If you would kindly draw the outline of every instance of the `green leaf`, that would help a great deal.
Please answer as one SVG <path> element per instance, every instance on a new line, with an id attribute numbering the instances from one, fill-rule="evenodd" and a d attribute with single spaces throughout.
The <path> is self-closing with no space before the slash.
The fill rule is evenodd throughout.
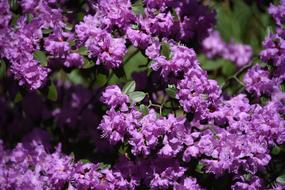
<path id="1" fill-rule="evenodd" d="M 42 29 L 42 33 L 45 34 L 50 34 L 53 30 L 50 28 L 45 28 L 47 29 Z"/>
<path id="2" fill-rule="evenodd" d="M 144 5 L 142 0 L 137 0 L 132 6 L 132 8 L 133 12 L 137 15 L 144 14 Z"/>
<path id="3" fill-rule="evenodd" d="M 132 29 L 136 30 L 140 29 L 139 28 L 138 24 L 132 24 L 131 27 Z"/>
<path id="4" fill-rule="evenodd" d="M 136 72 L 144 71 L 148 68 L 146 66 L 148 62 L 148 59 L 139 51 L 131 46 L 128 50 L 128 52 L 126 56 L 125 55 L 124 63 L 125 63 L 123 67 L 127 78 L 128 80 L 132 80 L 132 74 Z"/>
<path id="5" fill-rule="evenodd" d="M 164 42 L 162 42 L 161 45 L 161 50 L 160 51 L 161 55 L 163 55 L 168 59 L 170 59 L 171 52 L 170 47 L 170 45 Z"/>
<path id="6" fill-rule="evenodd" d="M 203 173 L 203 172 L 204 165 L 203 164 L 199 162 L 196 166 L 195 171 L 199 173 Z"/>
<path id="7" fill-rule="evenodd" d="M 84 63 L 82 67 L 84 69 L 88 69 L 94 67 L 96 65 L 94 61 L 90 60 L 89 59 L 84 57 Z"/>
<path id="8" fill-rule="evenodd" d="M 32 22 L 33 18 L 33 14 L 29 13 L 28 15 L 27 13 L 27 22 L 30 23 Z"/>
<path id="9" fill-rule="evenodd" d="M 101 170 L 108 169 L 112 166 L 110 164 L 106 164 L 101 162 L 99 163 L 99 167 Z"/>
<path id="10" fill-rule="evenodd" d="M 173 17 L 174 22 L 178 22 L 179 20 L 179 16 L 177 14 L 176 9 L 172 8 L 171 11 L 171 13 Z"/>
<path id="11" fill-rule="evenodd" d="M 87 159 L 81 159 L 80 162 L 82 162 L 83 164 L 92 163 Z"/>
<path id="12" fill-rule="evenodd" d="M 57 90 L 55 85 L 53 84 L 52 84 L 48 87 L 48 91 L 47 98 L 52 101 L 56 101 L 58 96 L 57 94 Z"/>
<path id="13" fill-rule="evenodd" d="M 80 73 L 80 70 L 78 69 L 73 69 L 75 70 L 71 70 L 73 71 L 67 75 L 68 77 L 68 81 L 69 79 L 72 83 L 77 84 L 82 84 L 80 85 L 84 84 L 84 79 Z"/>
<path id="14" fill-rule="evenodd" d="M 128 94 L 135 91 L 136 85 L 135 81 L 130 81 L 124 85 L 123 89 L 123 93 Z"/>
<path id="15" fill-rule="evenodd" d="M 75 40 L 71 40 L 73 41 L 69 41 L 69 45 L 72 47 L 76 45 L 76 44 Z"/>
<path id="16" fill-rule="evenodd" d="M 19 18 L 20 18 L 20 15 L 13 13 L 12 16 L 11 22 L 11 26 L 15 27 Z"/>
<path id="17" fill-rule="evenodd" d="M 276 178 L 276 182 L 283 184 L 285 184 L 285 174 L 282 175 Z"/>
<path id="18" fill-rule="evenodd" d="M 15 97 L 14 102 L 17 103 L 22 101 L 23 97 L 21 93 L 22 92 L 17 92 L 17 93 Z"/>
<path id="19" fill-rule="evenodd" d="M 99 73 L 96 75 L 96 84 L 100 87 L 104 86 L 106 84 L 107 80 L 107 79 L 106 75 Z"/>
<path id="20" fill-rule="evenodd" d="M 79 54 L 84 55 L 88 55 L 88 49 L 87 48 L 83 46 L 84 47 L 80 47 L 77 51 Z"/>
<path id="21" fill-rule="evenodd" d="M 35 51 L 33 55 L 36 60 L 43 66 L 47 66 L 48 64 L 48 62 L 46 54 L 42 51 Z"/>
<path id="22" fill-rule="evenodd" d="M 199 55 L 198 58 L 201 64 L 201 67 L 206 70 L 209 71 L 213 71 L 219 69 L 222 65 L 224 61 L 225 60 L 219 59 L 213 60 L 206 58 L 207 57 L 203 55 Z"/>
<path id="23" fill-rule="evenodd" d="M 140 102 L 145 98 L 146 94 L 144 92 L 138 91 L 133 91 L 135 92 L 130 92 L 128 95 L 132 102 L 136 102 L 134 103 Z"/>
<path id="24" fill-rule="evenodd" d="M 273 155 L 277 155 L 281 152 L 281 148 L 278 146 L 274 146 L 272 150 L 271 151 L 272 156 Z"/>
<path id="25" fill-rule="evenodd" d="M 16 11 L 19 7 L 17 0 L 9 0 L 10 7 L 12 11 Z"/>
<path id="26" fill-rule="evenodd" d="M 176 99 L 176 95 L 177 91 L 176 87 L 173 85 L 168 85 L 168 88 L 165 89 L 166 92 L 169 97 Z"/>
<path id="27" fill-rule="evenodd" d="M 145 115 L 147 115 L 149 112 L 148 107 L 143 104 L 140 105 L 138 110 Z"/>
<path id="28" fill-rule="evenodd" d="M 65 29 L 69 31 L 71 31 L 72 30 L 74 26 L 70 23 L 68 23 L 65 25 Z"/>
<path id="29" fill-rule="evenodd" d="M 224 61 L 223 63 L 222 61 L 222 72 L 225 76 L 229 76 L 233 75 L 236 71 L 236 66 L 232 63 L 228 61 Z"/>
<path id="30" fill-rule="evenodd" d="M 2 60 L 0 60 L 0 78 L 3 78 L 5 76 L 6 72 L 6 63 Z"/>

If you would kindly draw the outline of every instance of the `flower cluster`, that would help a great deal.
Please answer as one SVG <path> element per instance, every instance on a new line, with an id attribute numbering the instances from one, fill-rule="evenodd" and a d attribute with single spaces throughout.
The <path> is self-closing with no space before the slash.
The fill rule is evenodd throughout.
<path id="1" fill-rule="evenodd" d="M 218 31 L 213 31 L 209 34 L 211 35 L 205 39 L 204 40 L 202 44 L 206 55 L 210 58 L 219 57 L 221 57 L 225 59 L 235 63 L 238 67 L 241 67 L 249 63 L 250 60 L 252 56 L 252 50 L 251 46 L 238 43 L 236 43 L 232 40 L 228 43 L 224 42 L 220 35 Z"/>
<path id="2" fill-rule="evenodd" d="M 259 63 L 250 62 L 253 50 L 250 46 L 232 41 L 225 43 L 218 31 L 214 30 L 215 12 L 198 0 L 139 0 L 134 2 L 129 0 L 107 0 L 70 2 L 63 0 L 22 0 L 15 4 L 7 0 L 2 0 L 0 4 L 0 131 L 0 189 L 156 189 L 197 190 L 210 188 L 207 181 L 227 181 L 224 187 L 214 186 L 221 189 L 284 189 L 284 183 L 270 184 L 276 175 L 271 175 L 268 167 L 272 165 L 285 166 L 279 163 L 285 140 L 285 95 L 284 91 L 285 67 L 285 17 L 284 13 L 285 1 L 281 0 L 280 5 L 270 5 L 269 11 L 277 25 L 276 32 L 268 35 L 264 41 Z M 238 70 L 220 86 L 213 73 L 207 73 L 198 59 L 203 53 L 210 59 L 221 57 L 236 64 Z M 240 87 L 232 85 L 230 93 L 223 89 L 234 80 Z M 224 68 L 215 70 L 215 75 L 224 72 Z M 1 79 L 3 70 L 8 75 Z M 8 65 L 8 70 L 3 69 L 2 64 Z M 11 79 L 11 75 L 17 80 L 18 84 Z M 146 61 L 145 66 L 139 63 Z"/>

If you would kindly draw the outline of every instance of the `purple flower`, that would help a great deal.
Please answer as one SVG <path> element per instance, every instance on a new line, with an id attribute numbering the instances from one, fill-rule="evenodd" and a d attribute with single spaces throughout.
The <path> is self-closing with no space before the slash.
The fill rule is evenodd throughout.
<path id="1" fill-rule="evenodd" d="M 84 61 L 82 56 L 80 54 L 76 53 L 72 53 L 68 54 L 64 63 L 65 66 L 68 67 L 79 67 L 83 64 L 83 60 Z"/>
<path id="2" fill-rule="evenodd" d="M 277 34 L 272 34 L 268 36 L 263 43 L 264 50 L 262 50 L 260 54 L 262 61 L 268 62 L 273 64 L 275 66 L 279 66 L 283 64 L 285 60 L 285 42 L 284 38 L 283 38 Z"/>
<path id="3" fill-rule="evenodd" d="M 268 12 L 272 15 L 274 19 L 277 24 L 277 25 L 281 26 L 283 26 L 281 25 L 285 23 L 285 1 L 283 0 L 281 0 L 279 5 L 277 6 L 273 6 L 275 5 L 271 4 L 268 10 Z"/>
<path id="4" fill-rule="evenodd" d="M 143 48 L 143 49 L 147 48 L 147 47 L 151 42 L 151 35 L 145 33 L 145 32 L 135 29 L 131 28 L 133 27 L 128 27 L 126 30 L 126 36 L 129 41 L 136 47 Z"/>
<path id="5" fill-rule="evenodd" d="M 226 48 L 227 48 L 225 43 L 221 37 L 219 32 L 215 31 L 212 31 L 209 36 L 203 40 L 203 43 L 202 43 L 205 54 L 206 52 L 207 57 L 212 58 L 218 56 L 222 56 L 225 49 Z"/>
<path id="6" fill-rule="evenodd" d="M 113 108 L 115 108 L 119 107 L 124 111 L 128 110 L 128 108 L 126 104 L 129 103 L 129 99 L 127 95 L 122 93 L 121 89 L 116 85 L 110 85 L 112 86 L 108 86 L 103 93 L 101 99 L 102 102 Z"/>
<path id="7" fill-rule="evenodd" d="M 159 150 L 158 154 L 163 156 L 170 157 L 174 157 L 184 148 L 183 144 L 185 140 L 185 136 L 186 130 L 185 125 L 184 127 L 185 119 L 183 118 L 175 118 L 174 115 L 170 114 L 167 119 L 165 118 L 164 120 L 160 120 L 160 122 L 163 126 L 164 131 L 165 129 L 165 134 L 163 140 L 163 147 Z"/>
<path id="8" fill-rule="evenodd" d="M 45 40 L 45 50 L 48 52 L 52 55 L 56 57 L 65 57 L 67 53 L 70 49 L 69 43 L 64 41 L 57 41 L 53 39 L 48 38 L 46 39 Z"/>
<path id="9" fill-rule="evenodd" d="M 216 174 L 217 175 L 221 175 L 226 171 L 238 174 L 240 169 L 241 168 L 248 172 L 253 174 L 262 169 L 268 164 L 271 158 L 268 153 L 267 144 L 264 142 L 260 142 L 255 136 L 247 135 L 231 134 L 224 130 L 222 130 L 216 137 L 212 134 L 206 134 L 202 136 L 198 144 L 201 153 L 205 154 L 208 157 L 213 157 L 211 158 L 206 158 L 201 160 L 202 163 L 206 165 L 207 172 Z"/>
<path id="10" fill-rule="evenodd" d="M 12 17 L 12 15 L 9 9 L 9 5 L 8 0 L 4 0 L 0 2 L 0 13 L 1 11 L 0 17 L 1 15 L 0 22 L 0 30 L 7 27 L 9 24 L 10 20 Z"/>
<path id="11" fill-rule="evenodd" d="M 235 43 L 232 42 L 228 44 L 223 54 L 223 56 L 224 58 L 229 60 L 233 62 L 239 67 L 241 67 L 249 63 L 250 60 L 252 56 L 252 50 L 251 46 L 237 43 Z"/>
<path id="12" fill-rule="evenodd" d="M 126 54 L 127 50 L 125 44 L 125 40 L 122 38 L 113 38 L 111 34 L 105 31 L 100 31 L 102 32 L 93 35 L 89 37 L 85 44 L 89 51 L 89 57 L 97 57 L 97 61 L 96 64 L 105 63 L 108 69 L 109 68 L 113 68 L 118 67 L 122 64 L 124 55 Z"/>
<path id="13" fill-rule="evenodd" d="M 150 166 L 150 171 L 149 171 L 151 175 L 149 176 L 150 184 L 149 183 L 150 188 L 155 189 L 166 189 L 175 184 L 179 178 L 183 176 L 186 170 L 186 169 L 178 165 L 180 164 L 175 160 L 158 158 L 158 159 L 153 160 Z"/>
<path id="14" fill-rule="evenodd" d="M 240 181 L 238 181 L 233 185 L 230 187 L 234 190 L 246 190 L 250 189 L 255 190 L 260 189 L 264 189 L 262 182 L 262 180 L 257 176 L 251 176 L 250 179 L 244 179 L 246 178 L 242 176 L 240 177 L 239 178 Z"/>
<path id="15" fill-rule="evenodd" d="M 165 56 L 157 56 L 154 60 L 155 62 L 151 65 L 152 69 L 156 71 L 160 69 L 161 70 L 161 74 L 165 79 L 170 73 L 174 73 L 174 75 L 180 74 L 178 73 L 180 72 L 186 72 L 190 69 L 198 67 L 199 64 L 197 60 L 196 55 L 193 49 L 188 48 L 184 46 L 172 45 L 171 48 L 171 57 L 169 61 Z M 150 52 L 147 53 L 150 55 Z M 149 48 L 148 51 L 150 51 Z M 153 57 L 155 56 L 150 56 Z"/>
<path id="16" fill-rule="evenodd" d="M 228 43 L 224 42 L 220 35 L 218 31 L 215 31 L 211 32 L 209 37 L 205 38 L 203 42 L 203 47 L 204 51 L 209 58 L 218 57 L 222 57 L 227 60 L 234 62 L 238 67 L 241 67 L 249 63 L 250 60 L 252 56 L 252 50 L 251 46 L 238 43 L 235 43 L 232 39 L 230 43 Z"/>
<path id="17" fill-rule="evenodd" d="M 202 190 L 202 189 L 199 185 L 198 183 L 197 185 L 197 180 L 194 178 L 190 177 L 186 177 L 183 181 L 183 182 L 175 184 L 174 185 L 174 190 Z"/>
<path id="18" fill-rule="evenodd" d="M 108 114 L 104 115 L 102 120 L 98 128 L 102 130 L 103 134 L 102 136 L 108 138 L 109 141 L 114 144 L 120 141 L 124 141 L 124 136 L 129 132 L 135 127 L 134 124 L 136 123 L 136 119 L 135 112 L 126 113 L 116 112 L 113 107 L 106 113 Z"/>
<path id="19" fill-rule="evenodd" d="M 26 85 L 32 90 L 34 90 L 40 88 L 46 82 L 49 70 L 50 69 L 41 66 L 34 60 L 28 58 L 21 61 L 19 65 L 19 63 L 13 63 L 11 67 L 11 71 L 14 75 L 17 80 L 19 80 L 19 85 Z"/>
<path id="20" fill-rule="evenodd" d="M 221 90 L 217 84 L 217 82 L 213 80 L 208 80 L 206 72 L 200 69 L 190 69 L 185 75 L 184 79 L 179 82 L 177 86 L 178 92 L 176 96 L 179 100 L 180 104 L 186 112 L 191 112 L 196 113 L 197 118 L 205 118 L 209 117 L 208 113 L 212 111 L 216 105 L 219 100 L 221 92 Z"/>
<path id="21" fill-rule="evenodd" d="M 165 122 L 163 120 L 159 120 L 157 114 L 154 110 L 150 110 L 149 113 L 142 118 L 138 121 L 137 122 L 136 126 L 129 131 L 130 136 L 131 136 L 128 142 L 132 146 L 131 150 L 134 155 L 140 155 L 138 154 L 148 155 L 150 154 L 150 150 L 155 147 L 158 143 L 159 137 L 163 134 Z"/>
<path id="22" fill-rule="evenodd" d="M 269 76 L 269 72 L 265 70 L 261 69 L 260 65 L 258 63 L 248 70 L 248 71 L 244 77 L 244 80 L 245 86 L 248 92 L 251 92 L 258 96 L 261 96 L 262 93 L 268 94 L 272 93 L 274 86 L 276 86 L 277 85 L 275 81 L 270 79 Z"/>
<path id="23" fill-rule="evenodd" d="M 98 9 L 97 9 L 99 17 L 102 18 L 104 23 L 108 26 L 116 25 L 120 28 L 126 27 L 131 21 L 135 19 L 134 13 L 132 12 L 131 8 L 131 4 L 130 0 L 100 0 L 98 4 Z"/>

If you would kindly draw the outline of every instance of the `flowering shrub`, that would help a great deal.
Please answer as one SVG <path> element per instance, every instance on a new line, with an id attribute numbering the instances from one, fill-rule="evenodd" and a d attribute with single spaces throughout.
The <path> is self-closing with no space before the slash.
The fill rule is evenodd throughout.
<path id="1" fill-rule="evenodd" d="M 258 190 L 285 189 L 285 82 L 285 0 L 273 3 L 242 1 L 160 0 L 1 0 L 0 5 L 0 189 L 139 189 L 164 189 L 187 190 L 209 189 Z"/>

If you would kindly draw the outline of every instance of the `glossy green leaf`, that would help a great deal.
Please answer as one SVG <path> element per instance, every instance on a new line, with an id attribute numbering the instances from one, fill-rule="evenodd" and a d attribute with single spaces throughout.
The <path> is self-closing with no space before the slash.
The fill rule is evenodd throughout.
<path id="1" fill-rule="evenodd" d="M 79 54 L 84 55 L 88 55 L 88 49 L 87 48 L 83 46 L 84 47 L 80 47 L 77 51 Z"/>
<path id="2" fill-rule="evenodd" d="M 18 92 L 17 93 L 15 97 L 14 102 L 17 103 L 22 101 L 23 97 L 20 91 Z"/>
<path id="3" fill-rule="evenodd" d="M 222 72 L 225 76 L 229 76 L 233 75 L 236 71 L 236 66 L 232 63 L 228 61 L 224 61 L 223 63 L 222 61 Z"/>
<path id="4" fill-rule="evenodd" d="M 144 14 L 144 5 L 143 0 L 138 0 L 132 5 L 132 9 L 133 11 L 136 15 L 143 14 Z"/>
<path id="5" fill-rule="evenodd" d="M 223 64 L 224 60 L 220 59 L 216 59 L 216 60 L 205 58 L 207 57 L 203 55 L 199 55 L 198 58 L 201 64 L 201 67 L 206 70 L 209 71 L 213 71 L 219 69 Z"/>
<path id="6" fill-rule="evenodd" d="M 124 85 L 123 89 L 123 93 L 128 94 L 135 91 L 136 85 L 135 81 L 130 81 Z"/>
<path id="7" fill-rule="evenodd" d="M 203 164 L 199 162 L 196 166 L 195 171 L 199 173 L 203 173 L 203 172 L 204 165 Z"/>
<path id="8" fill-rule="evenodd" d="M 53 84 L 52 84 L 48 87 L 48 91 L 47 98 L 52 101 L 56 101 L 58 96 L 57 94 L 57 90 L 55 85 Z"/>
<path id="9" fill-rule="evenodd" d="M 166 43 L 162 42 L 161 45 L 161 50 L 160 51 L 161 55 L 163 55 L 168 59 L 170 59 L 171 51 L 170 49 L 170 45 Z"/>
<path id="10" fill-rule="evenodd" d="M 149 111 L 148 107 L 143 104 L 142 103 L 139 107 L 139 111 L 145 115 L 146 115 L 150 112 Z"/>
<path id="11" fill-rule="evenodd" d="M 45 34 L 50 34 L 53 30 L 50 28 L 45 28 L 47 29 L 42 29 L 42 33 Z"/>
<path id="12" fill-rule="evenodd" d="M 165 90 L 168 96 L 175 99 L 176 97 L 177 90 L 175 86 L 173 85 L 168 85 L 168 89 L 167 87 Z"/>
<path id="13" fill-rule="evenodd" d="M 111 168 L 111 165 L 110 164 L 106 164 L 101 162 L 99 164 L 99 168 L 102 170 Z"/>
<path id="14" fill-rule="evenodd" d="M 88 69 L 93 67 L 97 64 L 95 62 L 91 60 L 84 57 L 84 63 L 82 67 L 84 69 Z"/>
<path id="15" fill-rule="evenodd" d="M 104 86 L 106 84 L 107 80 L 107 79 L 106 75 L 99 73 L 96 75 L 96 84 L 100 87 Z"/>
<path id="16" fill-rule="evenodd" d="M 131 100 L 131 101 L 137 103 L 135 102 L 140 102 L 145 98 L 146 94 L 143 92 L 139 91 L 135 91 L 128 94 L 128 95 Z"/>
<path id="17" fill-rule="evenodd" d="M 33 54 L 35 59 L 43 66 L 47 66 L 48 64 L 48 60 L 46 54 L 42 51 L 35 51 L 37 52 L 33 52 L 35 53 Z"/>
<path id="18" fill-rule="evenodd" d="M 274 146 L 271 151 L 272 156 L 273 155 L 277 155 L 281 152 L 281 148 L 278 146 Z"/>
<path id="19" fill-rule="evenodd" d="M 6 74 L 6 63 L 2 60 L 0 60 L 0 78 L 3 78 Z"/>
<path id="20" fill-rule="evenodd" d="M 84 164 L 91 163 L 90 160 L 86 159 L 81 159 L 80 162 Z"/>
<path id="21" fill-rule="evenodd" d="M 285 184 L 285 174 L 282 175 L 276 178 L 276 182 L 283 184 Z"/>

